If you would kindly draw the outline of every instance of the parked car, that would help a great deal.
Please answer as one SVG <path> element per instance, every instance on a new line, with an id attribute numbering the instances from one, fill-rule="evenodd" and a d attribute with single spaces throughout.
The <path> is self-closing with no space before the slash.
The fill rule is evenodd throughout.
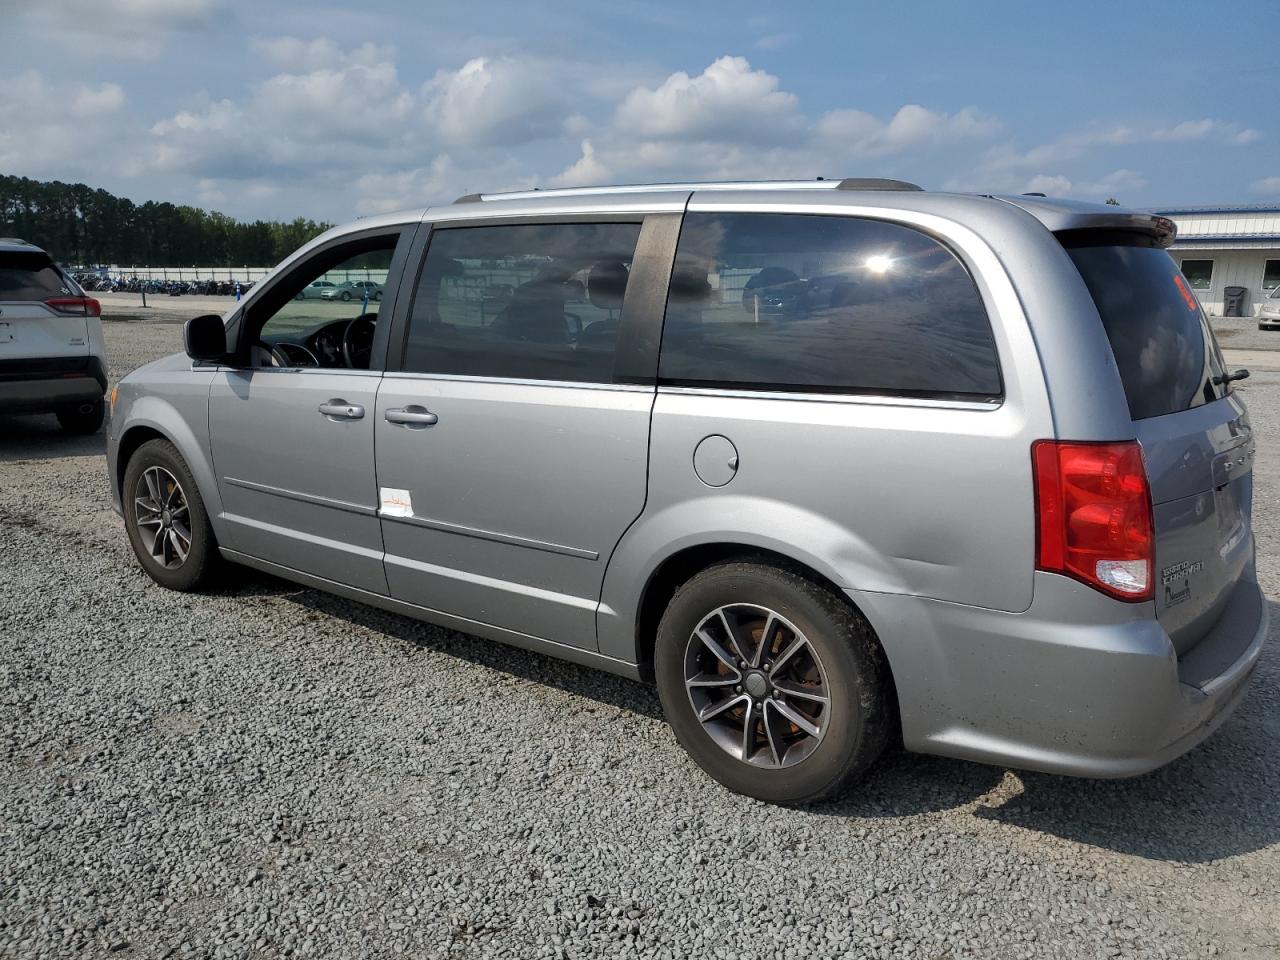
<path id="1" fill-rule="evenodd" d="M 382 296 L 382 284 L 369 280 L 354 280 L 341 283 L 322 290 L 320 294 L 321 298 L 328 300 L 338 299 L 343 301 L 362 300 L 366 297 L 371 301 L 380 301 Z"/>
<path id="2" fill-rule="evenodd" d="M 337 285 L 331 281 L 323 279 L 318 279 L 303 287 L 296 295 L 296 299 L 302 300 L 309 299 L 320 299 L 326 291 L 334 289 Z"/>
<path id="3" fill-rule="evenodd" d="M 1272 290 L 1260 306 L 1258 317 L 1258 326 L 1260 330 L 1267 330 L 1280 328 L 1280 286 Z"/>
<path id="4" fill-rule="evenodd" d="M 369 219 L 330 231 L 285 261 L 232 313 L 189 321 L 185 353 L 141 368 L 122 380 L 107 449 L 111 488 L 140 564 L 156 582 L 179 591 L 203 587 L 228 560 L 373 605 L 634 678 L 653 679 L 676 737 L 707 773 L 734 790 L 775 802 L 805 802 L 843 789 L 897 739 L 910 750 L 1077 776 L 1133 776 L 1173 760 L 1216 730 L 1244 696 L 1268 629 L 1250 522 L 1254 441 L 1248 415 L 1195 296 L 1166 252 L 1175 225 L 1151 214 L 1059 200 L 930 193 L 892 180 L 570 189 L 468 198 L 449 206 Z M 392 314 L 305 321 L 289 313 L 288 300 L 320 274 L 377 253 L 387 265 Z M 483 296 L 498 281 L 512 288 L 499 303 Z"/>
<path id="5" fill-rule="evenodd" d="M 104 417 L 104 396 L 107 384 L 105 345 L 102 332 L 100 302 L 91 297 L 40 248 L 21 239 L 0 239 L 0 412 L 11 414 L 54 413 L 64 431 L 79 434 L 93 433 L 101 428 Z"/>

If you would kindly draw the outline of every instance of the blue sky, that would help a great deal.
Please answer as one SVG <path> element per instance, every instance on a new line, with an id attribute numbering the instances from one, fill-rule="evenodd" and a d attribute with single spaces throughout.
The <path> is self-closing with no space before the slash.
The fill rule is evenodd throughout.
<path id="1" fill-rule="evenodd" d="M 1270 122 L 1280 84 L 1274 2 L 948 3 L 664 3 L 517 2 L 316 4 L 194 0 L 0 0 L 0 173 L 84 181 L 132 197 L 198 204 L 244 218 L 307 216 L 340 220 L 479 190 L 662 179 L 888 176 L 915 180 L 927 188 L 1045 193 L 1142 205 L 1280 201 L 1280 131 Z"/>

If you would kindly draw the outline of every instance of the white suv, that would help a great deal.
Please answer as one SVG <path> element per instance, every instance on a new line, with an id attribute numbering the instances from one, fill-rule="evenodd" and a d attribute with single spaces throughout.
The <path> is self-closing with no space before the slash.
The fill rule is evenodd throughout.
<path id="1" fill-rule="evenodd" d="M 107 376 L 100 301 L 89 297 L 43 250 L 23 240 L 0 237 L 0 413 L 55 413 L 63 429 L 72 433 L 92 434 L 102 427 Z"/>

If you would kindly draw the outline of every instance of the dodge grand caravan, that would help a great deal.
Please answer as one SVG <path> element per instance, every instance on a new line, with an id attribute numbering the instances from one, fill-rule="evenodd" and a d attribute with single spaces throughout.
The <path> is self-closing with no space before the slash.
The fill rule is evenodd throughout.
<path id="1" fill-rule="evenodd" d="M 844 181 L 590 188 L 465 197 L 449 206 L 369 219 L 326 233 L 291 256 L 228 315 L 190 320 L 182 354 L 143 367 L 121 381 L 107 447 L 112 492 L 142 568 L 166 588 L 198 589 L 228 560 L 391 610 L 656 684 L 674 734 L 703 769 L 730 788 L 778 803 L 814 800 L 855 781 L 894 737 L 912 750 L 1071 775 L 1129 777 L 1173 760 L 1209 735 L 1242 699 L 1268 630 L 1250 522 L 1254 441 L 1247 414 L 1196 299 L 1166 252 L 1175 226 L 1149 214 L 1047 199 L 930 193 L 896 181 Z M 297 298 L 316 279 L 357 269 L 387 271 L 382 301 L 358 306 Z"/>

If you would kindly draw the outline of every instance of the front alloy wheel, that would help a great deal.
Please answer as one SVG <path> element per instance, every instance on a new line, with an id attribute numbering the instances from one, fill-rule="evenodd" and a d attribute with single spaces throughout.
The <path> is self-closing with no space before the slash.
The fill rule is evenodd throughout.
<path id="1" fill-rule="evenodd" d="M 177 479 L 164 466 L 149 466 L 139 478 L 135 492 L 135 522 L 143 545 L 153 559 L 166 569 L 177 569 L 185 563 L 191 548 L 190 512 L 186 497 Z"/>
<path id="2" fill-rule="evenodd" d="M 218 578 L 221 559 L 208 515 L 189 467 L 173 444 L 164 439 L 154 439 L 141 445 L 128 460 L 121 488 L 125 524 L 131 545 L 144 571 L 156 582 L 170 589 L 188 591 L 213 585 Z"/>

